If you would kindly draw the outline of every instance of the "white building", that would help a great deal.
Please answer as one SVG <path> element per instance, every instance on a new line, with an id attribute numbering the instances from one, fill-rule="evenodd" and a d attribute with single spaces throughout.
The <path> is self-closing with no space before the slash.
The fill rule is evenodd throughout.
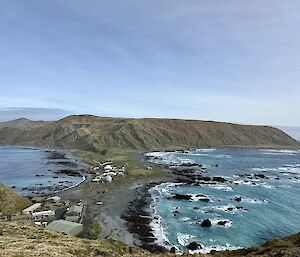
<path id="1" fill-rule="evenodd" d="M 42 218 L 53 217 L 55 216 L 55 212 L 51 210 L 46 211 L 36 212 L 32 213 L 32 217 L 37 218 Z"/>
<path id="2" fill-rule="evenodd" d="M 31 214 L 36 210 L 41 207 L 42 204 L 40 203 L 36 203 L 28 207 L 22 211 L 22 214 L 26 215 Z"/>

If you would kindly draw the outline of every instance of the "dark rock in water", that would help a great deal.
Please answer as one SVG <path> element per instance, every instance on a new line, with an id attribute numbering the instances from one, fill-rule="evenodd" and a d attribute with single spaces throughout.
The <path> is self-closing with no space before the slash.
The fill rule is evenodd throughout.
<path id="1" fill-rule="evenodd" d="M 201 201 L 206 202 L 210 202 L 210 198 L 208 196 L 200 194 L 199 194 L 195 197 L 198 197 L 198 200 Z"/>
<path id="2" fill-rule="evenodd" d="M 212 225 L 210 220 L 208 219 L 204 220 L 203 220 L 201 224 L 201 227 L 211 227 Z"/>
<path id="3" fill-rule="evenodd" d="M 174 246 L 170 249 L 170 253 L 176 253 L 176 248 Z"/>
<path id="4" fill-rule="evenodd" d="M 194 250 L 193 251 L 200 249 L 202 249 L 201 245 L 196 242 L 191 242 L 188 246 L 187 244 L 187 248 L 190 250 Z"/>
<path id="5" fill-rule="evenodd" d="M 10 187 L 13 189 L 14 189 L 17 187 L 15 186 Z"/>
<path id="6" fill-rule="evenodd" d="M 180 200 L 191 200 L 192 198 L 192 196 L 190 195 L 174 194 L 173 197 L 173 199 Z"/>
<path id="7" fill-rule="evenodd" d="M 225 221 L 218 221 L 218 223 L 217 224 L 221 226 L 225 226 L 228 221 L 224 220 Z"/>
<path id="8" fill-rule="evenodd" d="M 234 208 L 232 207 L 228 207 L 226 211 L 233 211 Z"/>
<path id="9" fill-rule="evenodd" d="M 253 176 L 260 178 L 266 178 L 266 176 L 262 174 L 256 174 Z"/>
<path id="10" fill-rule="evenodd" d="M 240 202 L 242 199 L 242 197 L 240 196 L 236 196 L 234 199 L 235 201 Z"/>
<path id="11" fill-rule="evenodd" d="M 59 171 L 54 171 L 55 174 L 62 174 L 70 176 L 81 176 L 80 172 L 75 170 L 57 170 Z"/>
<path id="12" fill-rule="evenodd" d="M 175 217 L 180 213 L 178 212 L 180 211 L 176 210 L 174 211 L 173 212 L 173 216 Z"/>
<path id="13" fill-rule="evenodd" d="M 199 201 L 206 202 L 210 202 L 210 199 L 208 198 L 202 198 L 198 200 L 201 200 Z"/>
<path id="14" fill-rule="evenodd" d="M 198 166 L 200 166 L 196 163 L 183 163 L 185 164 L 181 164 L 181 166 L 191 167 Z"/>
<path id="15" fill-rule="evenodd" d="M 48 161 L 47 164 L 54 165 L 61 165 L 67 167 L 77 168 L 78 166 L 78 164 L 70 161 Z"/>
<path id="16" fill-rule="evenodd" d="M 211 178 L 209 177 L 201 176 L 197 178 L 200 180 L 205 181 L 211 181 Z"/>
<path id="17" fill-rule="evenodd" d="M 227 181 L 225 178 L 221 177 L 213 177 L 212 180 L 214 181 L 223 183 Z"/>

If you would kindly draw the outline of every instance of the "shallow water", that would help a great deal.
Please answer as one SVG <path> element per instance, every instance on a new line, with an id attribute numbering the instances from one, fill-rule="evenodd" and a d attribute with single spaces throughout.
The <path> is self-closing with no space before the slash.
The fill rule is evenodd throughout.
<path id="1" fill-rule="evenodd" d="M 27 148 L 8 146 L 0 146 L 0 182 L 8 186 L 13 187 L 19 193 L 25 196 L 32 196 L 38 194 L 47 194 L 70 187 L 83 180 L 81 176 L 70 176 L 63 174 L 55 174 L 54 171 L 67 170 L 78 170 L 83 167 L 72 157 L 66 153 L 58 151 L 52 151 L 40 149 Z"/>
<path id="2" fill-rule="evenodd" d="M 167 183 L 156 186 L 151 192 L 156 203 L 155 210 L 162 226 L 154 225 L 158 242 L 169 247 L 173 245 L 182 251 L 186 251 L 186 245 L 193 241 L 201 243 L 203 247 L 202 252 L 208 252 L 213 249 L 218 250 L 254 246 L 276 237 L 289 235 L 300 231 L 300 151 L 282 150 L 236 149 L 201 149 L 185 153 L 154 153 L 159 157 L 155 162 L 160 164 L 173 162 L 178 164 L 188 162 L 201 164 L 206 167 L 209 175 L 219 175 L 227 178 L 229 182 L 212 185 L 182 185 Z M 193 201 L 181 200 L 176 200 L 171 197 L 174 193 L 194 195 Z M 248 178 L 237 176 L 237 174 L 263 174 L 269 178 Z M 208 217 L 212 222 L 212 227 L 204 228 L 200 226 L 201 222 Z M 211 200 L 207 202 L 199 200 L 198 194 L 205 195 Z M 225 226 L 221 226 L 216 223 L 221 220 L 227 222 Z M 241 201 L 236 201 L 235 196 L 241 196 Z"/>

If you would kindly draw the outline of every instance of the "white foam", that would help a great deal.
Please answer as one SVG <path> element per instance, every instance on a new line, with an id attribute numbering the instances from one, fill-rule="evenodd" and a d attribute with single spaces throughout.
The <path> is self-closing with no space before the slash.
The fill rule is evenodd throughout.
<path id="1" fill-rule="evenodd" d="M 262 200 L 261 199 L 249 198 L 242 198 L 241 202 L 249 203 L 254 204 L 266 204 L 270 202 L 266 199 Z"/>
<path id="2" fill-rule="evenodd" d="M 185 217 L 178 219 L 183 222 L 187 222 L 191 220 L 192 219 L 188 217 Z"/>
<path id="3" fill-rule="evenodd" d="M 220 227 L 229 228 L 232 226 L 233 222 L 231 220 L 225 219 L 212 219 L 211 221 L 210 219 L 212 226 L 216 227 Z M 226 221 L 225 225 L 220 225 L 217 223 L 222 221 Z"/>
<path id="4" fill-rule="evenodd" d="M 188 245 L 191 238 L 195 238 L 195 236 L 188 234 L 181 233 L 177 233 L 177 239 L 178 243 L 182 246 L 186 246 Z"/>
<path id="5" fill-rule="evenodd" d="M 224 154 L 218 154 L 220 155 L 215 155 L 211 157 L 222 158 L 232 158 L 232 156 Z"/>
<path id="6" fill-rule="evenodd" d="M 253 168 L 251 169 L 255 171 L 266 172 L 274 172 L 285 173 L 296 174 L 300 174 L 300 164 L 298 163 L 294 164 L 286 164 L 280 167 L 274 168 Z"/>
<path id="7" fill-rule="evenodd" d="M 191 195 L 191 200 L 194 201 L 208 200 L 210 202 L 215 202 L 210 198 L 211 197 L 207 195 L 191 194 Z"/>
<path id="8" fill-rule="evenodd" d="M 237 212 L 243 212 L 247 211 L 247 210 L 243 208 L 244 209 L 240 208 L 236 208 L 234 205 L 224 205 L 220 206 L 213 206 L 212 209 L 213 209 L 226 212 L 227 213 L 235 214 Z M 232 210 L 227 210 L 230 208 Z"/>
<path id="9" fill-rule="evenodd" d="M 280 155 L 292 155 L 299 154 L 299 150 L 295 150 L 279 149 L 260 149 L 261 153 L 263 154 Z"/>
<path id="10" fill-rule="evenodd" d="M 207 148 L 205 149 L 195 149 L 196 152 L 212 152 L 218 150 L 214 148 Z"/>
<path id="11" fill-rule="evenodd" d="M 260 186 L 265 188 L 270 189 L 274 188 L 274 186 L 266 184 L 265 182 L 261 183 L 258 183 L 256 182 L 253 184 L 254 180 L 248 181 L 240 180 L 235 180 L 233 181 L 232 182 L 232 183 L 240 185 L 253 186 L 253 187 L 256 186 Z M 257 181 L 256 179 L 255 182 L 256 180 Z"/>
<path id="12" fill-rule="evenodd" d="M 208 184 L 204 185 L 207 186 L 213 189 L 220 190 L 225 191 L 223 192 L 233 191 L 233 188 L 227 185 L 217 184 Z"/>
<path id="13" fill-rule="evenodd" d="M 214 250 L 217 251 L 234 250 L 242 249 L 242 247 L 234 246 L 231 245 L 227 243 L 228 244 L 222 245 L 207 246 L 201 247 L 203 248 L 195 251 L 188 250 L 190 254 L 194 254 L 198 253 L 207 254 Z"/>

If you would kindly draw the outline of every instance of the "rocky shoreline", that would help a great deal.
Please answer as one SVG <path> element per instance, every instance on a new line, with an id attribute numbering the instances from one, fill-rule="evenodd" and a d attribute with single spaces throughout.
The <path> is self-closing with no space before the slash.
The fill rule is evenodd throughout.
<path id="1" fill-rule="evenodd" d="M 153 252 L 177 252 L 177 250 L 174 246 L 167 247 L 158 243 L 153 226 L 152 222 L 158 222 L 158 218 L 155 214 L 155 210 L 153 209 L 154 199 L 150 192 L 152 188 L 163 183 L 169 183 L 192 184 L 199 183 L 199 181 L 214 183 L 223 182 L 227 181 L 222 177 L 215 177 L 203 176 L 208 172 L 202 165 L 190 163 L 182 164 L 154 164 L 152 161 L 158 158 L 155 156 L 145 156 L 143 153 L 138 156 L 140 162 L 149 167 L 149 166 L 158 165 L 160 169 L 166 170 L 166 172 L 171 172 L 172 176 L 168 180 L 164 180 L 148 183 L 136 190 L 136 199 L 130 202 L 127 210 L 123 212 L 121 217 L 125 222 L 128 232 L 132 233 L 137 238 L 139 243 L 136 245 Z M 184 200 L 190 200 L 191 195 L 175 195 L 172 197 Z M 206 201 L 205 197 L 201 200 Z"/>
<path id="2" fill-rule="evenodd" d="M 133 201 L 129 205 L 127 210 L 122 214 L 121 219 L 125 220 L 128 231 L 136 236 L 139 242 L 137 245 L 152 252 L 167 252 L 168 249 L 156 243 L 155 233 L 151 225 L 153 218 L 154 211 L 151 207 L 153 203 L 153 199 L 149 191 L 153 187 L 164 182 L 156 182 L 147 184 L 137 190 L 136 193 L 137 198 Z"/>
<path id="3" fill-rule="evenodd" d="M 153 252 L 178 252 L 176 248 L 167 242 L 165 246 L 158 243 L 153 225 L 158 219 L 153 208 L 154 198 L 150 192 L 152 188 L 165 182 L 178 183 L 182 185 L 205 186 L 223 186 L 238 185 L 239 183 L 254 186 L 259 186 L 268 180 L 280 180 L 279 176 L 271 177 L 263 173 L 243 174 L 235 174 L 235 178 L 231 178 L 209 174 L 206 167 L 200 164 L 188 162 L 180 163 L 164 162 L 154 153 L 139 156 L 141 163 L 148 167 L 156 165 L 161 169 L 168 171 L 172 174 L 171 179 L 152 183 L 147 183 L 136 192 L 136 200 L 131 202 L 126 212 L 122 213 L 122 219 L 125 220 L 128 231 L 133 234 L 139 239 L 141 244 L 137 245 Z M 196 201 L 209 202 L 212 200 L 206 195 L 171 194 L 171 198 L 175 200 L 190 201 Z M 232 203 L 224 212 L 231 213 L 239 211 L 248 211 L 248 209 L 243 207 L 240 202 L 244 200 L 242 196 L 237 195 L 231 199 Z M 219 221 L 214 225 L 212 220 L 207 219 L 198 222 L 201 227 L 209 227 L 213 226 L 224 227 L 231 226 L 231 221 L 225 219 Z M 199 242 L 191 242 L 186 248 L 193 251 L 201 249 Z M 173 214 L 175 218 L 179 212 L 175 210 Z M 214 165 L 218 168 L 218 163 Z M 298 176 L 293 179 L 298 180 Z"/>
<path id="4" fill-rule="evenodd" d="M 42 170 L 35 174 L 34 176 L 41 181 L 29 186 L 24 186 L 20 188 L 24 195 L 25 196 L 30 198 L 34 196 L 47 196 L 59 193 L 59 192 L 70 189 L 74 187 L 74 185 L 77 186 L 84 181 L 86 176 L 85 167 L 85 163 L 81 160 L 74 156 L 71 151 L 62 149 L 36 148 L 27 148 L 33 150 L 38 150 L 46 153 L 45 164 L 49 166 L 48 170 Z M 82 179 L 74 184 L 74 182 L 67 178 L 75 178 L 77 177 Z M 11 188 L 15 189 L 16 185 Z M 27 147 L 21 147 L 25 149 Z"/>

